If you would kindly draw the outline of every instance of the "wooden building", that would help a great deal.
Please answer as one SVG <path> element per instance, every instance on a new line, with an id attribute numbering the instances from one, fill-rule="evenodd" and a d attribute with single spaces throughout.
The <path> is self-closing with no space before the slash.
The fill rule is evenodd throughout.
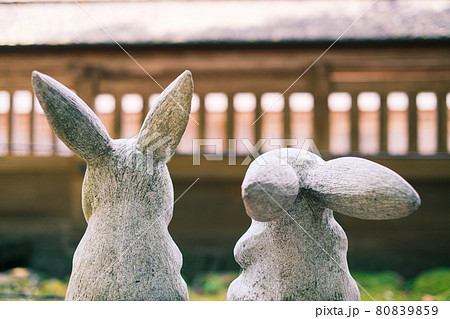
<path id="1" fill-rule="evenodd" d="M 249 225 L 240 197 L 240 185 L 247 167 L 243 162 L 251 153 L 248 147 L 260 139 L 291 138 L 290 147 L 301 147 L 312 139 L 325 159 L 348 155 L 371 159 L 393 169 L 409 181 L 421 195 L 422 205 L 418 212 L 404 219 L 389 221 L 364 221 L 336 215 L 349 238 L 349 262 L 352 269 L 396 269 L 409 276 L 429 267 L 449 265 L 450 221 L 450 133 L 449 129 L 450 85 L 450 6 L 448 2 L 358 1 L 313 2 L 244 1 L 240 3 L 224 1 L 114 2 L 83 2 L 79 5 L 70 2 L 7 4 L 0 5 L 0 208 L 0 268 L 27 265 L 59 275 L 67 274 L 70 269 L 70 258 L 86 226 L 81 209 L 81 186 L 85 165 L 83 161 L 69 152 L 51 132 L 31 92 L 30 78 L 32 70 L 38 70 L 51 76 L 73 89 L 95 110 L 113 138 L 131 138 L 135 135 L 155 96 L 182 71 L 190 69 L 196 85 L 192 116 L 178 153 L 169 164 L 177 198 L 196 179 L 201 178 L 176 204 L 170 231 L 185 256 L 185 274 L 188 278 L 199 271 L 237 269 L 232 257 L 233 246 Z M 223 158 L 207 159 L 201 155 L 201 165 L 193 165 L 192 142 L 194 138 L 218 138 Z M 214 153 L 215 145 L 201 147 L 201 154 Z M 275 148 L 267 141 L 259 151 Z M 235 152 L 238 156 L 234 164 L 231 158 Z"/>

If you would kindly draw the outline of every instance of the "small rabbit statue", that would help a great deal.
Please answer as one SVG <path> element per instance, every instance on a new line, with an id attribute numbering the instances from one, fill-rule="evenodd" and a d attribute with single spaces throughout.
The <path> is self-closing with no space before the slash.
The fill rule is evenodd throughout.
<path id="1" fill-rule="evenodd" d="M 360 300 L 360 294 L 356 284 L 349 272 L 346 259 L 347 249 L 347 235 L 333 217 L 333 212 L 364 219 L 384 220 L 403 217 L 415 211 L 420 206 L 420 198 L 414 189 L 399 175 L 385 167 L 365 159 L 350 157 L 346 157 L 325 161 L 318 156 L 305 150 L 286 148 L 271 151 L 259 156 L 249 167 L 242 185 L 242 195 L 247 214 L 252 218 L 251 226 L 236 244 L 234 251 L 235 259 L 242 269 L 240 276 L 231 283 L 227 295 L 227 300 L 318 300 L 322 301 L 343 300 Z"/>
<path id="2" fill-rule="evenodd" d="M 187 286 L 181 276 L 182 255 L 168 232 L 168 225 L 172 217 L 174 200 L 173 187 L 166 163 L 174 153 L 188 123 L 193 87 L 192 74 L 187 70 L 165 89 L 146 117 L 137 139 L 111 139 L 102 123 L 92 110 L 73 92 L 49 76 L 33 71 L 32 84 L 36 95 L 55 134 L 74 152 L 88 163 L 83 183 L 82 200 L 83 212 L 89 225 L 74 254 L 72 272 L 65 300 L 188 300 Z"/>

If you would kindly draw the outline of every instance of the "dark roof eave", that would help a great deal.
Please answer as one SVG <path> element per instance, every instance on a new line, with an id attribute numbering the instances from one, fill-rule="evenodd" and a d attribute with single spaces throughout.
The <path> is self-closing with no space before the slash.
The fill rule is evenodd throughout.
<path id="1" fill-rule="evenodd" d="M 228 49 L 232 50 L 239 49 L 292 49 L 327 48 L 336 40 L 318 39 L 320 40 L 295 40 L 267 41 L 256 41 L 252 42 L 246 41 L 196 41 L 179 43 L 155 42 L 131 43 L 120 43 L 123 47 L 137 50 L 141 49 L 176 50 L 221 50 Z M 450 47 L 450 37 L 445 37 L 441 38 L 409 38 L 387 39 L 342 39 L 335 43 L 334 48 L 375 48 L 380 46 L 384 48 L 395 47 Z M 108 50 L 114 47 L 118 47 L 116 43 L 70 43 L 68 44 L 38 44 L 16 45 L 0 45 L 0 52 L 30 51 L 75 50 Z"/>

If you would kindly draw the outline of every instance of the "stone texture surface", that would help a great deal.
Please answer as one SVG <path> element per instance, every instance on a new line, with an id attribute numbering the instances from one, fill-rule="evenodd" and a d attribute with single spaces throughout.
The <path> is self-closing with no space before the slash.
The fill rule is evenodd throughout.
<path id="1" fill-rule="evenodd" d="M 83 209 L 88 227 L 74 255 L 72 272 L 65 300 L 188 300 L 187 287 L 180 274 L 183 256 L 167 231 L 173 209 L 173 187 L 166 163 L 174 153 L 188 123 L 193 87 L 192 75 L 186 70 L 164 91 L 147 116 L 137 139 L 111 139 L 102 123 L 90 108 L 74 93 L 53 79 L 36 71 L 32 75 L 32 82 L 35 93 L 55 134 L 73 151 L 87 161 L 87 169 L 83 184 Z"/>
<path id="2" fill-rule="evenodd" d="M 333 211 L 364 219 L 389 219 L 403 217 L 415 211 L 420 204 L 420 197 L 411 186 L 396 173 L 380 165 L 365 159 L 346 157 L 325 162 L 319 157 L 305 150 L 293 149 L 282 149 L 268 152 L 260 156 L 250 165 L 242 185 L 242 194 L 247 213 L 252 219 L 252 225 L 237 243 L 234 252 L 236 260 L 243 270 L 240 276 L 229 286 L 227 300 L 360 300 L 360 294 L 357 285 L 349 273 L 346 257 L 347 251 L 347 241 L 346 234 L 334 218 Z"/>

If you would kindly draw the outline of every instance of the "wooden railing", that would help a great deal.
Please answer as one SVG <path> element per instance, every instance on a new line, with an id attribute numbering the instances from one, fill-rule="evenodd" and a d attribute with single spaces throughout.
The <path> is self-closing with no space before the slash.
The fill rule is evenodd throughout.
<path id="1" fill-rule="evenodd" d="M 177 152 L 183 154 L 192 154 L 192 139 L 197 138 L 209 138 L 222 139 L 221 147 L 224 152 L 229 151 L 243 155 L 249 153 L 248 146 L 253 145 L 262 138 L 267 139 L 261 148 L 262 152 L 277 146 L 269 143 L 270 138 L 295 139 L 283 142 L 286 146 L 302 147 L 304 139 L 313 139 L 320 150 L 336 154 L 360 153 L 373 155 L 380 154 L 388 156 L 416 153 L 429 156 L 449 152 L 448 111 L 450 96 L 448 92 L 399 92 L 381 93 L 371 92 L 331 93 L 325 99 L 311 92 L 277 93 L 261 93 L 238 92 L 226 94 L 208 93 L 194 96 L 191 117 L 187 130 Z M 1 154 L 14 156 L 27 155 L 68 155 L 68 150 L 52 133 L 38 104 L 29 91 L 4 92 L 0 92 L 1 104 L 0 125 Z M 141 124 L 157 94 L 118 95 L 112 92 L 98 95 L 94 101 L 94 108 L 113 138 L 130 138 L 136 136 Z M 214 152 L 213 146 L 203 146 L 205 152 Z M 243 144 L 241 139 L 248 139 L 247 144 Z M 229 138 L 238 140 L 230 143 Z"/>
<path id="2" fill-rule="evenodd" d="M 178 151 L 182 154 L 192 153 L 192 138 L 223 138 L 222 152 L 235 148 L 239 154 L 249 153 L 240 140 L 247 137 L 253 145 L 262 138 L 271 139 L 275 138 L 298 139 L 298 143 L 290 147 L 301 147 L 305 138 L 313 139 L 319 151 L 335 154 L 357 153 L 387 156 L 407 155 L 422 156 L 448 156 L 450 148 L 449 120 L 450 64 L 448 52 L 445 48 L 396 48 L 389 51 L 382 48 L 352 48 L 330 51 L 309 69 L 310 64 L 323 52 L 319 49 L 247 49 L 213 50 L 137 51 L 136 56 L 143 68 L 149 69 L 154 76 L 164 87 L 186 68 L 190 69 L 194 76 L 196 96 L 189 125 Z M 83 55 L 79 55 L 78 49 L 71 49 L 56 57 L 52 48 L 48 48 L 36 55 L 17 49 L 17 53 L 3 54 L 0 66 L 0 151 L 2 155 L 66 155 L 68 150 L 50 131 L 35 99 L 31 97 L 30 74 L 34 68 L 52 76 L 77 92 L 99 115 L 113 138 L 130 138 L 136 134 L 154 99 L 162 90 L 119 50 L 115 51 L 81 48 Z M 99 96 L 107 94 L 110 105 L 100 105 Z M 249 93 L 245 102 L 236 96 L 240 93 Z M 265 143 L 261 150 L 270 150 L 270 145 Z M 204 146 L 204 152 L 212 152 L 212 147 Z M 227 140 L 237 138 L 236 146 Z M 298 76 L 308 69 L 303 78 Z M 137 94 L 130 98 L 126 94 Z"/>

